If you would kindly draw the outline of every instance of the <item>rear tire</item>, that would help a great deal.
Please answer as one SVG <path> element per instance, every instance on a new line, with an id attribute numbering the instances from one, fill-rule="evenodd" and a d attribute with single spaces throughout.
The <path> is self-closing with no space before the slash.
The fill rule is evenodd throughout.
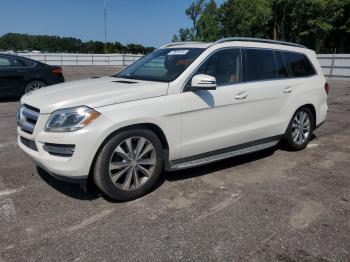
<path id="1" fill-rule="evenodd" d="M 44 81 L 37 80 L 33 80 L 35 81 L 30 81 L 25 87 L 25 93 L 31 92 L 46 86 L 46 83 L 42 82 Z"/>
<path id="2" fill-rule="evenodd" d="M 295 112 L 289 124 L 286 132 L 283 139 L 287 149 L 294 151 L 298 151 L 304 149 L 308 144 L 312 136 L 312 132 L 314 131 L 315 127 L 315 119 L 313 114 L 310 108 L 306 107 L 302 107 Z"/>
<path id="3" fill-rule="evenodd" d="M 99 189 L 108 196 L 115 200 L 124 201 L 135 199 L 151 191 L 157 182 L 163 169 L 163 147 L 157 135 L 149 130 L 142 127 L 138 128 L 122 131 L 109 139 L 98 155 L 95 163 L 93 175 L 94 181 Z"/>

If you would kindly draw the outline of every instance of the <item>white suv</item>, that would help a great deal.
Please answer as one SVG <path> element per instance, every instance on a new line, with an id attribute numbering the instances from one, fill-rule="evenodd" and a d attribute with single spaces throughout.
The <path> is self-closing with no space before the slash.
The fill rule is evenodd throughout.
<path id="1" fill-rule="evenodd" d="M 212 43 L 185 42 L 168 44 L 139 60 L 114 76 L 70 82 L 35 91 L 23 96 L 17 116 L 18 145 L 40 167 L 59 179 L 83 183 L 89 178 L 109 197 L 120 200 L 134 199 L 150 191 L 164 169 L 169 171 L 192 167 L 272 147 L 278 144 L 281 139 L 292 151 L 306 148 L 313 131 L 326 119 L 328 86 L 316 57 L 315 52 L 297 44 L 262 39 L 240 38 L 228 38 Z"/>

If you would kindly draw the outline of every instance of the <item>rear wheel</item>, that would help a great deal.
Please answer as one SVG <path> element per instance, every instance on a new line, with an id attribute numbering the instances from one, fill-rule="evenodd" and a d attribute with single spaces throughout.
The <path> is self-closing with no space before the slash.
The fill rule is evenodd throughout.
<path id="1" fill-rule="evenodd" d="M 312 133 L 315 127 L 315 120 L 312 112 L 308 107 L 304 107 L 297 110 L 293 116 L 290 122 L 286 132 L 284 136 L 284 140 L 288 148 L 295 151 L 304 149 L 307 145 L 311 139 Z"/>
<path id="2" fill-rule="evenodd" d="M 163 167 L 163 152 L 162 145 L 158 137 L 152 131 L 142 128 L 123 131 L 117 134 L 106 143 L 97 157 L 94 169 L 94 180 L 97 186 L 108 196 L 116 200 L 131 200 L 139 197 L 147 193 L 151 190 L 158 180 Z"/>
<path id="3" fill-rule="evenodd" d="M 31 92 L 35 90 L 39 89 L 46 86 L 46 83 L 43 82 L 39 80 L 33 80 L 35 81 L 30 81 L 25 87 L 25 93 Z"/>

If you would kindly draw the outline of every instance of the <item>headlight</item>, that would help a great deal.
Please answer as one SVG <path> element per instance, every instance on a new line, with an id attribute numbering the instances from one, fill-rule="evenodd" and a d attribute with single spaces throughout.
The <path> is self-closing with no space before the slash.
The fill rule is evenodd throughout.
<path id="1" fill-rule="evenodd" d="M 84 106 L 79 106 L 81 107 L 70 108 L 54 111 L 48 120 L 44 131 L 53 132 L 70 132 L 78 130 L 86 126 L 99 117 L 100 113 L 88 107 Z"/>

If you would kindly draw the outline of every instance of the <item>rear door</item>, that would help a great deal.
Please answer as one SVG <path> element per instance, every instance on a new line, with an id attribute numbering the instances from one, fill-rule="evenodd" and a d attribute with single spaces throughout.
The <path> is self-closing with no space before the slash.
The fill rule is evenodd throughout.
<path id="1" fill-rule="evenodd" d="M 20 60 L 14 57 L 8 56 L 0 55 L 0 96 L 13 96 L 22 95 L 24 88 L 24 84 L 25 74 L 23 65 Z"/>
<path id="2" fill-rule="evenodd" d="M 285 113 L 287 110 L 287 103 L 291 89 L 290 82 L 288 79 L 288 72 L 282 56 L 279 51 L 275 51 L 270 49 L 250 48 L 246 48 L 243 50 L 244 56 L 244 79 L 249 98 L 250 104 L 250 109 L 252 113 L 249 117 L 252 125 L 250 131 L 251 135 L 257 139 L 272 137 L 283 134 L 284 133 L 285 117 Z"/>

